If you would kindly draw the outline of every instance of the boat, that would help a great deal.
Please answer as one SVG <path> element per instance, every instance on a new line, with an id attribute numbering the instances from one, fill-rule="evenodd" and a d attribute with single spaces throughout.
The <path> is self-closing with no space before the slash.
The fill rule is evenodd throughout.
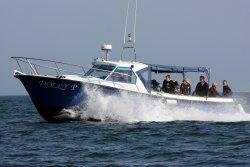
<path id="1" fill-rule="evenodd" d="M 44 119 L 49 122 L 64 121 L 76 119 L 75 117 L 73 118 L 65 116 L 65 111 L 68 109 L 87 109 L 87 99 L 91 98 L 86 90 L 94 90 L 98 96 L 98 91 L 105 95 L 115 95 L 119 96 L 122 92 L 127 92 L 130 94 L 141 96 L 147 96 L 153 99 L 162 99 L 167 105 L 182 106 L 206 105 L 219 106 L 229 106 L 239 108 L 240 111 L 244 111 L 241 105 L 237 101 L 232 98 L 228 98 L 188 96 L 184 95 L 166 93 L 162 91 L 156 91 L 151 88 L 151 81 L 152 73 L 175 73 L 184 74 L 192 72 L 205 73 L 208 79 L 210 76 L 209 68 L 203 67 L 193 67 L 173 66 L 149 64 L 133 61 L 111 61 L 101 58 L 96 59 L 92 64 L 94 65 L 86 72 L 81 65 L 76 65 L 72 64 L 49 60 L 24 57 L 12 57 L 20 65 L 20 69 L 14 71 L 14 76 L 20 80 L 26 89 L 31 99 L 37 110 Z M 40 74 L 38 68 L 47 68 L 55 71 L 56 75 Z M 65 70 L 59 67 L 65 65 L 80 68 L 81 73 Z M 22 69 L 21 63 L 25 63 L 30 67 L 31 73 L 24 73 Z M 54 67 L 41 65 L 33 62 L 35 61 L 40 61 L 54 64 Z M 90 95 L 95 96 L 95 93 Z"/>
<path id="2" fill-rule="evenodd" d="M 244 112 L 244 110 L 241 105 L 234 98 L 201 97 L 188 95 L 172 94 L 161 91 L 152 90 L 151 82 L 153 73 L 162 74 L 180 74 L 184 77 L 189 73 L 204 73 L 209 84 L 210 82 L 210 68 L 206 67 L 192 67 L 165 65 L 145 63 L 137 61 L 137 56 L 135 48 L 135 29 L 134 27 L 133 40 L 131 33 L 127 33 L 127 29 L 125 28 L 123 48 L 120 60 L 116 61 L 109 60 L 109 53 L 112 49 L 112 45 L 108 44 L 103 45 L 101 49 L 106 53 L 104 58 L 96 58 L 92 63 L 92 67 L 88 70 L 81 65 L 74 64 L 51 60 L 42 59 L 27 57 L 11 57 L 16 61 L 19 68 L 18 70 L 14 70 L 14 76 L 20 80 L 28 93 L 34 105 L 39 113 L 46 121 L 51 122 L 74 120 L 78 120 L 79 118 L 69 114 L 69 110 L 74 110 L 79 111 L 88 109 L 88 99 L 98 95 L 97 91 L 100 92 L 104 95 L 114 95 L 118 96 L 124 92 L 137 96 L 143 96 L 154 99 L 159 99 L 169 106 L 190 107 L 197 105 L 202 107 L 207 105 L 215 107 L 225 106 L 226 105 Z M 124 56 L 124 51 L 131 49 L 134 55 L 134 60 L 123 60 Z M 89 94 L 87 90 L 91 90 L 95 93 Z M 99 118 L 87 118 L 85 119 L 95 120 Z M 46 68 L 47 72 L 41 70 Z M 126 18 L 126 25 L 127 23 L 127 16 Z"/>

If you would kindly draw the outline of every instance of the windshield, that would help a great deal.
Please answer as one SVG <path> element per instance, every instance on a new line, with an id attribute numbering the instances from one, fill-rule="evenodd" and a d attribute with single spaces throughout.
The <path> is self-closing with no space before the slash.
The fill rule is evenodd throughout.
<path id="1" fill-rule="evenodd" d="M 116 66 L 110 65 L 95 65 L 83 76 L 90 76 L 102 79 L 105 79 L 112 71 L 115 67 Z"/>
<path id="2" fill-rule="evenodd" d="M 112 81 L 119 82 L 128 83 L 135 84 L 136 82 L 136 77 L 134 73 L 131 68 L 127 67 L 120 67 L 116 68 L 116 69 L 107 80 Z"/>

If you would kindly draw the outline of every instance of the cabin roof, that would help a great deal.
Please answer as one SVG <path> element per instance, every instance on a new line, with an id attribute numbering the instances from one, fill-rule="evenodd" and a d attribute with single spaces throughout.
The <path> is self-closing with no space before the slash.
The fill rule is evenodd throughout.
<path id="1" fill-rule="evenodd" d="M 159 73 L 177 73 L 194 72 L 198 72 L 209 73 L 209 68 L 205 67 L 194 67 L 178 66 L 172 66 L 166 65 L 150 64 L 146 64 L 151 67 L 151 71 Z"/>
<path id="2" fill-rule="evenodd" d="M 193 67 L 177 66 L 160 65 L 156 64 L 147 64 L 151 69 L 152 72 L 159 73 L 183 73 L 200 72 L 205 73 L 209 81 L 210 81 L 210 68 L 206 67 Z"/>
<path id="3" fill-rule="evenodd" d="M 143 63 L 132 61 L 125 61 L 121 60 L 117 61 L 108 61 L 101 59 L 102 60 L 97 60 L 94 62 L 92 63 L 95 64 L 102 64 L 106 65 L 107 64 L 114 65 L 122 67 L 131 67 L 133 65 L 134 67 L 132 68 L 136 71 L 138 71 L 147 67 L 148 67 L 148 65 Z"/>

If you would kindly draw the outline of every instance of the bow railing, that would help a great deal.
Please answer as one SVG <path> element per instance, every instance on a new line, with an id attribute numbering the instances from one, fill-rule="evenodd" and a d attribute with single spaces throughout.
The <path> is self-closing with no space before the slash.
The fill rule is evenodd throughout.
<path id="1" fill-rule="evenodd" d="M 33 58 L 27 57 L 10 57 L 15 60 L 16 60 L 17 63 L 20 71 L 24 73 L 30 73 L 34 75 L 43 75 L 42 72 L 42 70 L 46 69 L 54 71 L 56 74 L 57 75 L 59 76 L 67 74 L 74 74 L 79 75 L 83 77 L 86 72 L 83 66 L 81 65 L 74 64 L 57 61 L 50 60 L 44 59 Z M 67 68 L 67 69 L 65 69 L 63 68 Z M 72 68 L 70 69 L 68 69 L 68 68 Z M 73 69 L 74 67 L 74 71 Z"/>

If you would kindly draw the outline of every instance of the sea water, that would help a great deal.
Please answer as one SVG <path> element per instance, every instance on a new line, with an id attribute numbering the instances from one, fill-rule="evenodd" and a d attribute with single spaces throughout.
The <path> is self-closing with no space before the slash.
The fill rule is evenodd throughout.
<path id="1" fill-rule="evenodd" d="M 72 122 L 62 123 L 48 123 L 42 119 L 36 110 L 28 96 L 6 96 L 0 97 L 0 166 L 109 166 L 153 166 L 157 165 L 162 166 L 226 166 L 230 165 L 243 166 L 250 166 L 250 94 L 248 93 L 237 94 L 237 98 L 242 104 L 245 110 L 245 113 L 234 110 L 230 108 L 222 108 L 218 110 L 209 107 L 203 110 L 202 108 L 183 108 L 179 109 L 164 105 L 161 101 L 156 100 L 152 100 L 138 96 L 129 97 L 129 95 L 124 94 L 120 97 L 112 96 L 96 96 L 88 101 L 89 105 L 88 109 L 79 112 L 81 120 Z M 89 122 L 84 119 L 89 116 L 100 118 L 102 122 Z"/>

